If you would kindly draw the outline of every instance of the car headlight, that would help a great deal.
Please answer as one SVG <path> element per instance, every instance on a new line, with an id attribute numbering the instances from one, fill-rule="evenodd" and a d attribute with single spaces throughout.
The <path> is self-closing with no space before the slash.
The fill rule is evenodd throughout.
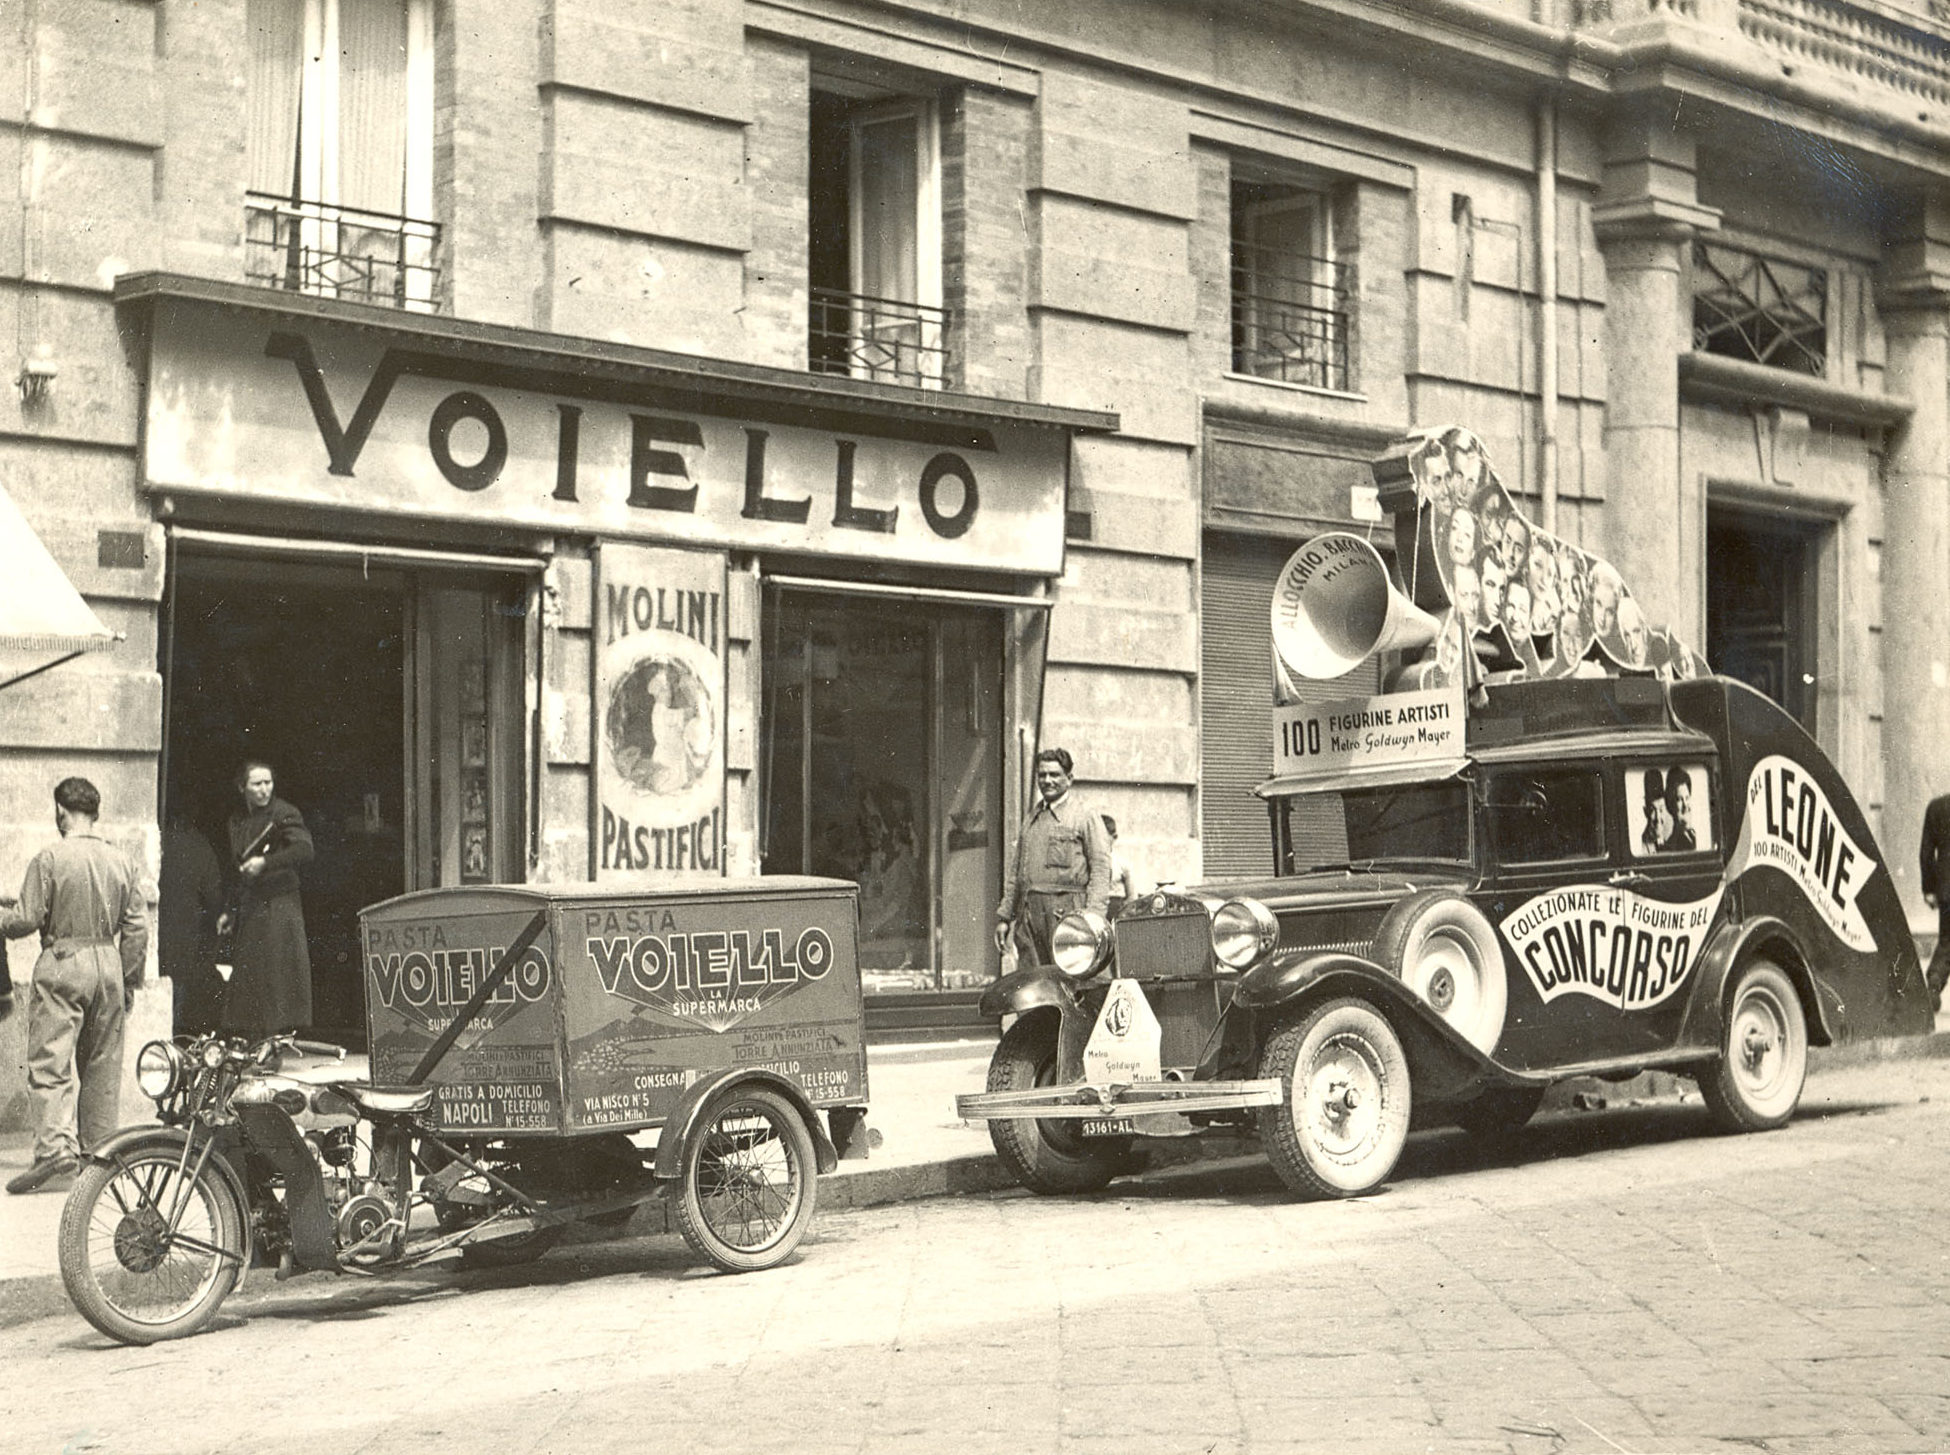
<path id="1" fill-rule="evenodd" d="M 1213 915 L 1211 937 L 1214 954 L 1220 963 L 1234 969 L 1245 969 L 1274 947 L 1278 943 L 1279 929 L 1276 917 L 1266 906 L 1253 899 L 1243 898 L 1227 901 Z"/>
<path id="2" fill-rule="evenodd" d="M 1064 915 L 1051 933 L 1052 956 L 1058 969 L 1071 977 L 1082 979 L 1096 972 L 1108 958 L 1111 942 L 1109 924 L 1103 915 L 1084 909 Z"/>
<path id="3" fill-rule="evenodd" d="M 143 1046 L 136 1059 L 136 1082 L 142 1094 L 153 1100 L 161 1101 L 174 1093 L 182 1081 L 185 1062 L 182 1052 L 171 1042 L 153 1041 Z"/>

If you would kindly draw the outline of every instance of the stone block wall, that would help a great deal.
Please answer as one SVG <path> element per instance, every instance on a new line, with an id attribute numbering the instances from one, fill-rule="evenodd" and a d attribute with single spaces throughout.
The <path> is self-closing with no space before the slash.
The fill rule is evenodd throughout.
<path id="1" fill-rule="evenodd" d="M 94 781 L 104 796 L 103 834 L 136 857 L 152 907 L 158 859 L 156 773 L 161 711 L 156 649 L 162 537 L 137 486 L 138 397 L 134 364 L 110 303 L 113 280 L 124 270 L 238 255 L 243 190 L 220 218 L 208 215 L 210 178 L 238 129 L 229 124 L 236 52 L 191 15 L 179 33 L 164 33 L 159 5 L 118 0 L 41 0 L 0 12 L 0 195 L 0 483 L 107 627 L 121 635 L 114 644 L 0 691 L 0 889 L 15 894 L 30 856 L 56 836 L 50 790 L 60 778 L 77 773 Z M 0 1129 L 24 1129 L 33 1121 L 24 1089 L 25 1015 L 0 1022 Z M 152 983 L 140 994 L 128 1036 L 127 1059 L 168 1024 L 168 985 Z M 30 358 L 56 370 L 44 397 L 29 401 L 13 381 Z M 178 124 L 202 131 L 174 168 L 165 165 L 167 135 Z M 38 948 L 31 940 L 11 945 L 14 978 L 25 983 Z M 39 663 L 0 654 L 0 677 Z M 226 4 L 216 0 L 207 18 L 220 29 Z M 145 1106 L 133 1097 L 124 1108 L 133 1117 Z M 192 92 L 190 78 L 218 83 Z"/>

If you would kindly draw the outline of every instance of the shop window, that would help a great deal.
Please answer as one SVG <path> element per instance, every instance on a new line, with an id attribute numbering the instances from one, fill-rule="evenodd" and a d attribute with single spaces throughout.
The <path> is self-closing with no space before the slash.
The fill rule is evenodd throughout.
<path id="1" fill-rule="evenodd" d="M 420 310 L 432 309 L 438 280 L 439 228 L 432 219 L 433 95 L 433 0 L 248 0 L 246 270 L 251 283 Z"/>
<path id="2" fill-rule="evenodd" d="M 844 600 L 780 591 L 766 603 L 761 778 L 764 797 L 762 859 L 765 873 L 811 873 L 853 880 L 860 885 L 860 959 L 864 987 L 872 993 L 967 989 L 992 980 L 998 965 L 989 934 L 1000 889 L 1002 784 L 1002 631 L 995 614 L 976 609 Z"/>
<path id="3" fill-rule="evenodd" d="M 1234 178 L 1231 195 L 1231 367 L 1236 374 L 1344 392 L 1352 387 L 1354 266 L 1337 258 L 1333 200 L 1327 192 L 1291 185 Z"/>
<path id="4" fill-rule="evenodd" d="M 940 120 L 934 97 L 859 94 L 860 88 L 815 89 L 812 95 L 809 218 L 810 370 L 926 387 L 941 387 L 946 377 L 948 316 L 943 306 Z"/>
<path id="5" fill-rule="evenodd" d="M 1710 808 L 1711 776 L 1706 761 L 1688 761 L 1631 769 L 1626 772 L 1626 808 L 1631 849 L 1635 858 L 1714 849 L 1714 816 Z"/>
<path id="6" fill-rule="evenodd" d="M 1604 857 L 1605 849 L 1602 783 L 1596 771 L 1579 769 L 1506 774 L 1490 779 L 1487 803 L 1491 840 L 1499 862 L 1506 865 L 1543 864 Z"/>
<path id="7" fill-rule="evenodd" d="M 1693 328 L 1695 350 L 1818 377 L 1826 372 L 1828 274 L 1826 269 L 1793 263 L 1721 244 L 1697 239 L 1693 252 Z"/>

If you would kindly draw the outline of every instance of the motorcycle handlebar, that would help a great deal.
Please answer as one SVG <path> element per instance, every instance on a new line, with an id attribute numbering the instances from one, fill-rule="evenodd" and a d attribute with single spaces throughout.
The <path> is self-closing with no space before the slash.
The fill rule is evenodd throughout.
<path id="1" fill-rule="evenodd" d="M 312 1042 L 293 1038 L 291 1043 L 295 1050 L 308 1054 L 323 1056 L 342 1061 L 346 1055 L 345 1048 L 327 1043 Z"/>

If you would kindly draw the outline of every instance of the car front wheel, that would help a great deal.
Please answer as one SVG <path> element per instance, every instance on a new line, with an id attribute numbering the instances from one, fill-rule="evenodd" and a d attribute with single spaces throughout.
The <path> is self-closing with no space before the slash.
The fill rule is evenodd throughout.
<path id="1" fill-rule="evenodd" d="M 1022 1185 L 1041 1194 L 1093 1192 L 1104 1188 L 1115 1176 L 1129 1168 L 1132 1147 L 1128 1138 L 1086 1139 L 1080 1135 L 1077 1118 L 1017 1119 L 995 1118 L 988 1122 L 991 1140 L 998 1157 Z M 991 1062 L 986 1088 L 991 1092 L 1028 1090 L 1055 1084 L 1057 1059 L 1057 1026 L 1051 1017 L 1044 1015 L 1017 1020 L 1001 1037 Z"/>
<path id="2" fill-rule="evenodd" d="M 1410 1070 L 1399 1040 L 1386 1018 L 1365 1000 L 1341 999 L 1322 1003 L 1280 1027 L 1265 1045 L 1259 1075 L 1280 1081 L 1284 1094 L 1281 1103 L 1260 1113 L 1261 1136 L 1274 1167 L 1291 1191 L 1306 1197 L 1346 1198 L 1372 1190 L 1390 1175 L 1406 1142 L 1411 1110 Z"/>
<path id="3" fill-rule="evenodd" d="M 1799 996 L 1785 972 L 1771 961 L 1754 960 L 1741 971 L 1729 1003 L 1721 1056 L 1713 1068 L 1699 1077 L 1703 1097 L 1720 1128 L 1736 1132 L 1769 1130 L 1786 1124 L 1798 1103 L 1806 1077 L 1808 1045 L 1805 1017 Z"/>

